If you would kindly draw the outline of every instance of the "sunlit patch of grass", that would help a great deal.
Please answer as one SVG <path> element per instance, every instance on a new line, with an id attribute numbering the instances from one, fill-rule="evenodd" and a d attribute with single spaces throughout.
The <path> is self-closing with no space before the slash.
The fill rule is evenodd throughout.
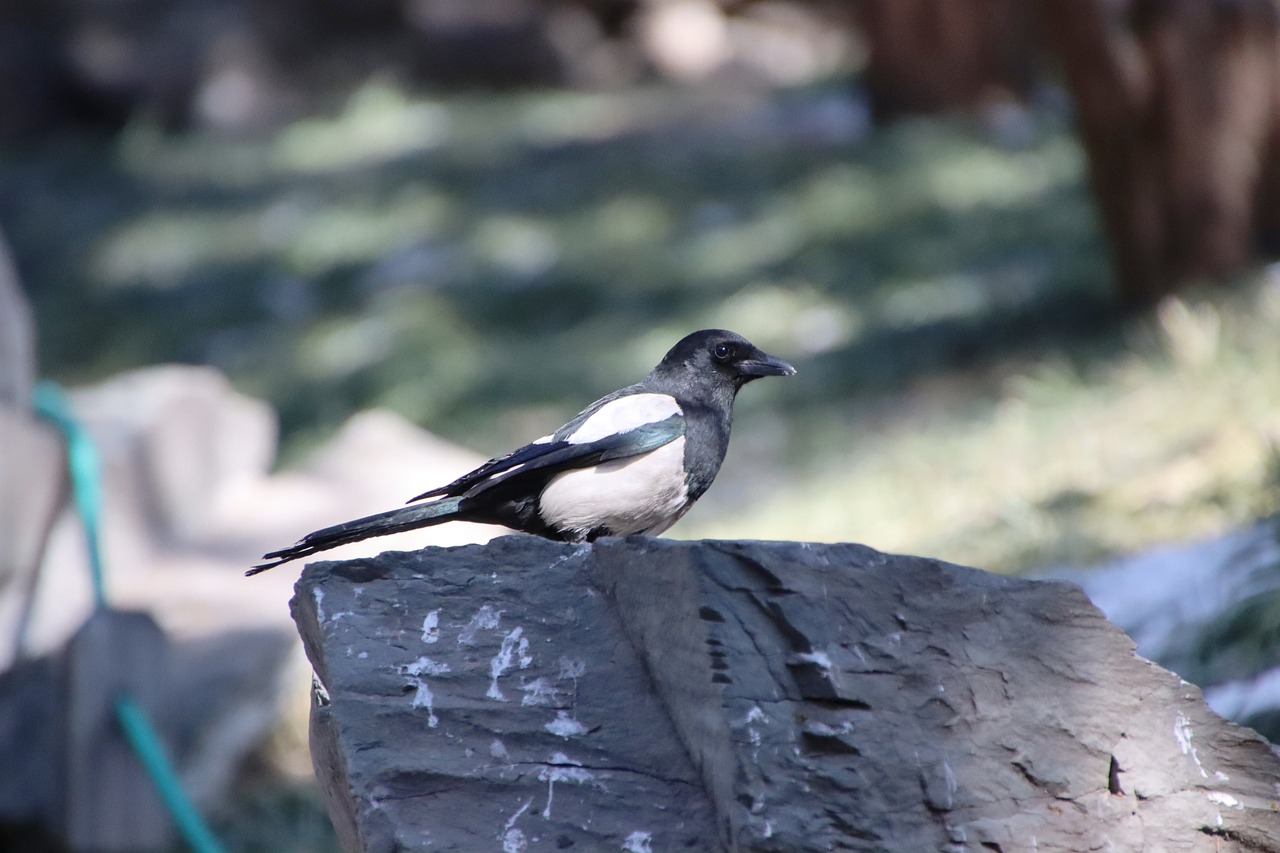
<path id="1" fill-rule="evenodd" d="M 373 81 L 356 91 L 338 116 L 330 118 L 316 117 L 300 121 L 288 127 L 274 139 L 271 149 L 271 161 L 277 168 L 307 172 L 328 172 L 353 167 L 364 167 L 436 149 L 447 142 L 452 130 L 451 112 L 442 103 L 424 98 L 411 99 L 395 87 Z"/>
<path id="2" fill-rule="evenodd" d="M 992 308 L 997 294 L 983 278 L 970 274 L 955 274 L 920 280 L 900 280 L 886 283 L 874 305 L 875 315 L 880 322 L 891 327 L 912 327 L 945 320 L 979 316 Z"/>
<path id="3" fill-rule="evenodd" d="M 358 200 L 349 199 L 338 205 L 330 203 L 308 209 L 302 206 L 291 214 L 287 209 L 277 211 L 282 218 L 292 217 L 292 223 L 282 226 L 275 241 L 284 244 L 281 261 L 300 274 L 317 275 L 344 264 L 373 262 L 394 247 L 407 241 L 427 239 L 440 233 L 453 216 L 453 203 L 447 196 L 416 185 L 386 197 Z"/>
<path id="4" fill-rule="evenodd" d="M 738 222 L 727 222 L 698 236 L 688 245 L 682 266 L 690 276 L 696 279 L 731 280 L 750 275 L 764 267 L 784 260 L 800 247 L 804 235 L 798 222 L 792 216 L 776 213 Z"/>
<path id="5" fill-rule="evenodd" d="M 634 254 L 653 251 L 673 235 L 677 224 L 667 204 L 652 195 L 636 193 L 623 193 L 607 199 L 585 213 L 575 222 L 569 222 L 570 230 L 579 232 L 584 242 L 600 255 L 617 253 Z"/>
<path id="6" fill-rule="evenodd" d="M 993 148 L 969 149 L 926 160 L 917 178 L 923 186 L 922 198 L 947 210 L 962 212 L 985 206 L 995 205 L 1004 206 L 1032 201 L 1063 181 L 1076 178 L 1075 153 L 1060 142 L 1056 144 L 1017 152 L 1004 151 Z"/>
<path id="7" fill-rule="evenodd" d="M 556 233 L 545 223 L 534 217 L 497 214 L 486 218 L 478 223 L 469 240 L 470 251 L 481 262 L 518 277 L 527 278 L 547 272 L 560 260 L 561 252 Z"/>
<path id="8" fill-rule="evenodd" d="M 216 263 L 236 263 L 260 257 L 262 253 L 257 214 L 253 212 L 230 216 L 223 212 L 204 210 L 177 211 L 170 209 L 143 215 L 120 227 L 100 243 L 90 264 L 98 280 L 111 289 L 139 285 L 163 290 L 181 286 L 185 275 L 204 266 Z"/>
<path id="9" fill-rule="evenodd" d="M 796 188 L 784 201 L 793 216 L 802 222 L 807 234 L 818 238 L 860 234 L 882 222 L 882 207 L 887 203 L 878 178 L 864 166 L 840 163 L 822 170 Z"/>
<path id="10" fill-rule="evenodd" d="M 90 264 L 97 280 L 109 288 L 145 287 L 164 290 L 180 287 L 192 276 L 213 265 L 268 263 L 314 277 L 342 264 L 370 263 L 405 240 L 430 238 L 445 228 L 454 212 L 450 197 L 419 185 L 382 198 L 345 198 L 340 205 L 329 199 L 297 193 L 260 205 L 227 208 L 220 204 L 182 210 L 167 206 L 141 214 L 108 234 L 98 244 Z"/>
<path id="11" fill-rule="evenodd" d="M 730 536 L 743 529 L 765 537 L 864 541 L 886 550 L 927 554 L 953 561 L 1006 570 L 1090 560 L 1157 542 L 1205 536 L 1280 509 L 1274 471 L 1280 425 L 1280 343 L 1268 305 L 1275 284 L 1251 287 L 1247 296 L 1202 298 L 1187 310 L 1221 324 L 1220 344 L 1208 364 L 1201 355 L 1189 361 L 1166 347 L 1167 322 L 1161 314 L 1139 327 L 1117 359 L 1083 371 L 1058 358 L 1016 368 L 994 392 L 928 385 L 897 400 L 898 415 L 849 413 L 842 430 L 828 423 L 822 464 L 769 500 L 726 519 L 687 522 L 683 535 Z M 834 447 L 843 431 L 845 449 Z"/>
<path id="12" fill-rule="evenodd" d="M 329 379 L 345 377 L 375 365 L 384 360 L 390 351 L 392 332 L 385 317 L 362 316 L 336 318 L 312 328 L 303 340 L 297 367 L 303 379 Z"/>

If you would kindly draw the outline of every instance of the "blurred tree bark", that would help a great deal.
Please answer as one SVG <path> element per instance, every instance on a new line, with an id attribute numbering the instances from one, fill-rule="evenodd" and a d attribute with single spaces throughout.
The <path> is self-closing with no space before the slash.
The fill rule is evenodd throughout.
<path id="1" fill-rule="evenodd" d="M 1199 279 L 1219 279 L 1240 271 L 1253 256 L 1258 240 L 1274 244 L 1280 232 L 1280 166 L 1277 143 L 1280 138 L 1280 13 L 1274 0 L 1040 0 L 1043 27 L 1075 102 L 1079 131 L 1089 158 L 1093 188 L 1114 253 L 1119 287 L 1131 302 L 1146 304 Z"/>
<path id="2" fill-rule="evenodd" d="M 866 80 L 874 114 L 879 121 L 903 114 L 953 108 L 972 108 L 1025 95 L 1031 84 L 1036 41 L 1032 36 L 1034 9 L 1022 0 L 860 0 L 853 8 L 868 45 Z"/>

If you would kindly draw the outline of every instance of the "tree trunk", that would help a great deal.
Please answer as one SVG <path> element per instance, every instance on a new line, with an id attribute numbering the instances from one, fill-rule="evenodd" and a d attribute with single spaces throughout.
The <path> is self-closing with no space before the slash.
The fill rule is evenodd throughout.
<path id="1" fill-rule="evenodd" d="M 1196 280 L 1219 279 L 1241 271 L 1254 254 L 1255 241 L 1280 227 L 1280 176 L 1277 169 L 1277 81 L 1280 14 L 1272 0 L 1040 0 L 1043 28 L 1075 101 L 1079 130 L 1089 158 L 1093 188 L 1114 253 L 1119 287 L 1128 301 L 1147 304 Z"/>
<path id="2" fill-rule="evenodd" d="M 882 120 L 906 113 L 971 108 L 1024 95 L 1030 86 L 1034 40 L 1030 36 L 1033 15 L 1025 3 L 1018 0 L 862 0 L 854 7 L 869 48 L 866 79 L 875 115 Z"/>

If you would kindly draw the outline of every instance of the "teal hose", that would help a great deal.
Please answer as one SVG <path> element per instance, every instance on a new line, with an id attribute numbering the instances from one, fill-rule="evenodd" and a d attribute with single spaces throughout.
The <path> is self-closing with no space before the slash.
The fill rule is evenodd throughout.
<path id="1" fill-rule="evenodd" d="M 163 748 L 157 733 L 141 708 L 131 696 L 124 695 L 117 699 L 117 718 L 131 746 L 141 761 L 188 846 L 197 853 L 222 853 L 222 848 L 186 794 Z"/>
<path id="2" fill-rule="evenodd" d="M 35 390 L 35 407 L 39 415 L 54 424 L 64 434 L 73 501 L 84 532 L 96 609 L 106 609 L 107 603 L 99 535 L 102 504 L 101 470 L 96 450 L 87 432 L 74 416 L 64 394 L 56 384 L 42 381 Z M 223 853 L 223 849 L 185 792 L 157 733 L 141 707 L 133 697 L 126 694 L 117 697 L 116 716 L 127 740 L 143 765 L 184 840 L 195 853 Z"/>
<path id="3" fill-rule="evenodd" d="M 35 407 L 38 414 L 55 425 L 63 434 L 66 445 L 68 465 L 73 501 L 84 532 L 95 605 L 102 608 L 107 604 L 99 535 L 99 525 L 102 507 L 100 466 L 95 446 L 81 424 L 76 420 L 60 387 L 51 382 L 40 382 L 35 391 Z"/>

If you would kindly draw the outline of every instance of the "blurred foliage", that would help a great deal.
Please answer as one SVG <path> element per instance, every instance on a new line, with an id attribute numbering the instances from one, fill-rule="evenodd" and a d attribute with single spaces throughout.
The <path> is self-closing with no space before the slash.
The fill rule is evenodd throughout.
<path id="1" fill-rule="evenodd" d="M 785 133 L 784 116 L 762 103 L 725 135 L 695 98 L 659 92 L 628 96 L 540 95 L 413 101 L 374 86 L 355 97 L 343 115 L 296 124 L 271 139 L 239 142 L 203 137 L 172 139 L 139 124 L 115 144 L 78 144 L 5 155 L 0 216 L 18 249 L 42 325 L 42 363 L 48 372 L 77 379 L 96 378 L 133 365 L 168 360 L 211 362 L 280 407 L 286 442 L 306 441 L 333 429 L 351 410 L 388 404 L 429 428 L 497 448 L 527 421 L 567 414 L 593 394 L 629 380 L 686 330 L 711 323 L 734 325 L 796 355 L 814 354 L 830 396 L 890 389 L 906 378 L 992 349 L 992 326 L 1014 327 L 1046 306 L 1106 291 L 1075 144 L 1060 130 L 1025 151 L 1000 151 L 953 127 L 922 123 L 844 144 L 804 145 Z"/>
<path id="2" fill-rule="evenodd" d="M 1236 604 L 1199 638 L 1196 661 L 1177 672 L 1198 684 L 1209 684 L 1253 678 L 1275 664 L 1277 651 L 1280 647 L 1280 591 L 1269 589 L 1257 593 Z M 1280 565 L 1272 565 L 1265 568 L 1273 577 L 1280 573 Z"/>
<path id="3" fill-rule="evenodd" d="M 341 853 L 342 849 L 338 843 L 325 809 L 322 795 L 315 785 L 298 783 L 283 784 L 278 780 L 264 780 L 260 783 L 239 788 L 232 801 L 212 817 L 212 829 L 229 853 Z"/>
<path id="4" fill-rule="evenodd" d="M 543 433 L 597 395 L 636 378 L 687 330 L 727 325 L 798 363 L 800 376 L 748 390 L 722 483 L 676 534 L 854 540 L 1001 569 L 1089 559 L 1152 542 L 1214 531 L 1276 508 L 1280 399 L 1280 296 L 1265 275 L 1232 291 L 1171 302 L 1151 316 L 1125 316 L 1112 302 L 1105 255 L 1085 185 L 1082 155 L 1062 115 L 1031 112 L 1018 146 L 995 145 L 972 120 L 919 120 L 868 133 L 844 91 L 807 88 L 769 99 L 660 88 L 613 94 L 556 93 L 409 98 L 386 86 L 366 86 L 338 114 L 299 122 L 263 139 L 165 135 L 141 121 L 115 140 L 70 139 L 0 155 L 0 225 L 11 235 L 40 319 L 43 370 L 67 381 L 85 381 L 138 365 L 170 360 L 212 363 L 280 409 L 286 458 L 295 458 L 361 407 L 388 406 L 427 428 L 487 453 Z"/>

